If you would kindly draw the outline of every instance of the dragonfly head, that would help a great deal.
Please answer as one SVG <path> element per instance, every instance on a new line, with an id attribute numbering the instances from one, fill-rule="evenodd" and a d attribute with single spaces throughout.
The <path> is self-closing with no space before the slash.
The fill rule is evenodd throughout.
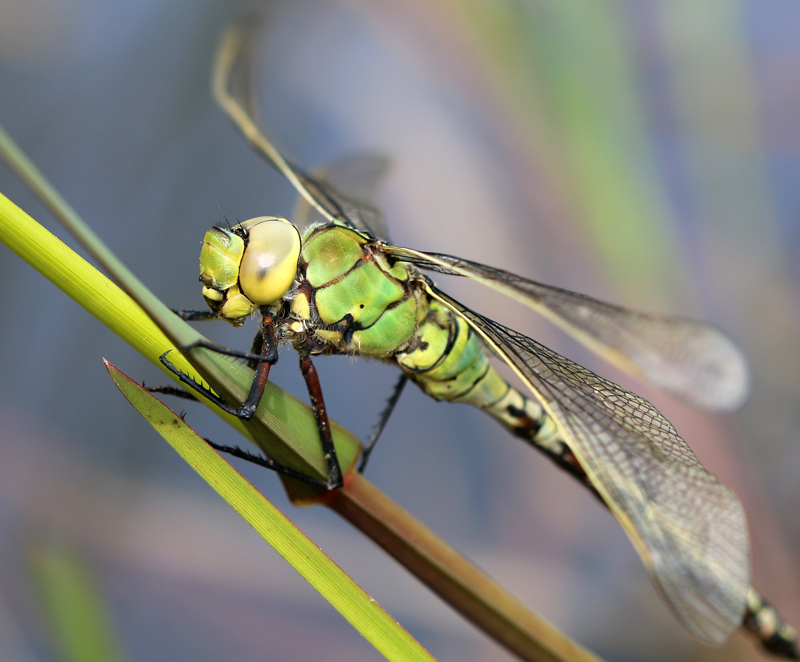
<path id="1" fill-rule="evenodd" d="M 203 285 L 203 295 L 210 308 L 221 317 L 235 326 L 241 325 L 248 317 L 262 306 L 277 305 L 294 283 L 301 246 L 300 237 L 296 227 L 284 219 L 275 217 L 258 217 L 244 222 L 230 229 L 215 227 L 206 233 L 200 259 L 200 280 Z"/>

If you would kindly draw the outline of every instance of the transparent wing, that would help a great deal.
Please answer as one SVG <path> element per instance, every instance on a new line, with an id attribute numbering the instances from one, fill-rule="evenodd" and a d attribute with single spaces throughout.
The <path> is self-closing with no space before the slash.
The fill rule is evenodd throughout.
<path id="1" fill-rule="evenodd" d="M 371 204 L 376 192 L 389 170 L 389 160 L 385 157 L 374 154 L 360 154 L 341 159 L 312 171 L 312 176 L 319 187 L 323 182 L 327 187 L 329 196 L 338 197 L 340 206 L 348 215 L 357 217 L 362 225 L 368 227 L 373 236 L 385 242 L 390 241 L 385 219 L 379 209 Z M 318 224 L 330 222 L 303 198 L 299 196 L 292 217 L 292 221 L 302 235 L 306 229 Z"/>
<path id="2" fill-rule="evenodd" d="M 350 225 L 358 230 L 379 238 L 380 231 L 385 228 L 380 212 L 372 206 L 338 191 L 329 182 L 314 179 L 292 164 L 274 147 L 259 128 L 256 119 L 259 115 L 253 89 L 250 68 L 253 46 L 252 31 L 234 25 L 225 32 L 218 49 L 212 80 L 213 93 L 217 101 L 253 149 L 286 177 L 311 208 L 326 222 L 338 222 Z"/>
<path id="3" fill-rule="evenodd" d="M 467 321 L 493 351 L 513 368 L 549 413 L 590 480 L 627 533 L 658 588 L 690 631 L 708 643 L 721 643 L 741 624 L 749 585 L 749 546 L 744 512 L 735 494 L 708 473 L 670 424 L 650 403 L 542 346 L 535 341 L 478 314 L 432 287 L 431 295 Z"/>
<path id="4" fill-rule="evenodd" d="M 727 336 L 712 326 L 689 319 L 641 313 L 599 301 L 590 297 L 526 279 L 508 272 L 463 259 L 441 254 L 387 246 L 384 250 L 390 255 L 423 268 L 472 278 L 535 309 L 594 351 L 629 372 L 648 381 L 694 405 L 713 410 L 727 410 L 737 408 L 746 398 L 749 388 L 748 368 L 743 354 Z"/>

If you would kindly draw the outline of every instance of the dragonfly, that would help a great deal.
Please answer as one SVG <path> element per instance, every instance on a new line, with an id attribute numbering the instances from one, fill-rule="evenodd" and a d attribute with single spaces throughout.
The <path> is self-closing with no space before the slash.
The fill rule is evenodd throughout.
<path id="1" fill-rule="evenodd" d="M 361 471 L 407 380 L 437 400 L 469 404 L 480 408 L 576 478 L 613 513 L 626 532 L 660 593 L 689 631 L 705 643 L 722 644 L 740 625 L 753 633 L 769 651 L 797 660 L 796 634 L 750 585 L 749 544 L 744 510 L 735 493 L 706 471 L 677 431 L 651 403 L 519 333 L 472 310 L 439 289 L 423 271 L 467 277 L 538 311 L 590 348 L 630 372 L 697 406 L 718 410 L 735 409 L 748 394 L 748 369 L 742 353 L 726 335 L 710 325 L 682 318 L 637 312 L 462 258 L 392 245 L 382 213 L 362 196 L 342 190 L 359 162 L 309 175 L 286 159 L 261 132 L 250 79 L 251 36 L 239 28 L 230 28 L 221 42 L 213 75 L 214 97 L 250 145 L 290 182 L 301 196 L 293 221 L 266 215 L 231 227 L 216 226 L 207 232 L 201 254 L 201 284 L 210 312 L 180 311 L 184 319 L 222 319 L 237 327 L 253 316 L 262 320 L 251 352 L 220 350 L 249 360 L 256 373 L 244 403 L 234 407 L 182 374 L 183 382 L 245 420 L 254 414 L 281 344 L 296 348 L 315 413 L 328 469 L 327 481 L 304 478 L 329 490 L 344 485 L 312 356 L 329 354 L 362 355 L 393 363 L 402 374 L 361 459 Z M 302 479 L 296 472 L 233 447 L 213 446 Z M 525 387 L 524 393 L 498 374 L 491 359 L 507 363 Z M 376 160 L 360 162 L 363 180 L 376 180 L 381 168 Z"/>

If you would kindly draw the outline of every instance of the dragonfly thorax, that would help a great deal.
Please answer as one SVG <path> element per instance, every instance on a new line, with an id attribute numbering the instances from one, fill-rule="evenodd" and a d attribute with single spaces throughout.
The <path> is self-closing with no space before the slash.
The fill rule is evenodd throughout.
<path id="1" fill-rule="evenodd" d="M 336 224 L 315 227 L 304 237 L 296 289 L 292 291 L 289 315 L 292 322 L 301 322 L 301 327 L 313 340 L 313 353 L 330 352 L 356 354 L 380 358 L 389 358 L 410 339 L 417 327 L 419 289 L 413 271 L 401 262 L 390 261 L 384 253 L 382 243 L 356 230 Z M 290 324 L 289 329 L 294 329 L 297 324 Z"/>
<path id="2" fill-rule="evenodd" d="M 213 311 L 234 326 L 239 326 L 252 314 L 263 306 L 276 306 L 291 288 L 296 276 L 301 243 L 298 231 L 293 225 L 284 219 L 276 217 L 258 217 L 244 222 L 230 229 L 215 227 L 206 233 L 200 259 L 200 280 L 203 284 L 203 296 Z"/>

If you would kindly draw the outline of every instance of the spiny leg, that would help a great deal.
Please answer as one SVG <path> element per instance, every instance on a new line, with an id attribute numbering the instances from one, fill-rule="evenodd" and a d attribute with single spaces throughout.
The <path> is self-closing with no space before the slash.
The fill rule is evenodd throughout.
<path id="1" fill-rule="evenodd" d="M 265 337 L 262 327 L 260 327 L 254 338 L 250 351 L 251 354 L 256 356 L 261 357 L 264 349 Z M 253 359 L 247 360 L 246 365 L 255 371 L 256 368 L 261 361 Z"/>
<path id="2" fill-rule="evenodd" d="M 185 321 L 207 321 L 220 320 L 219 315 L 209 310 L 196 310 L 172 309 L 172 312 Z M 143 381 L 142 386 L 152 393 L 159 393 L 181 398 L 192 400 L 198 400 L 192 393 L 178 387 L 168 386 L 146 387 Z"/>
<path id="3" fill-rule="evenodd" d="M 172 312 L 185 321 L 212 321 L 221 319 L 219 315 L 209 310 L 204 310 L 200 311 L 194 310 L 172 309 Z"/>
<path id="4" fill-rule="evenodd" d="M 237 415 L 247 420 L 253 416 L 263 394 L 268 379 L 271 366 L 277 363 L 278 357 L 277 341 L 274 326 L 271 316 L 267 315 L 262 320 L 260 350 L 256 356 L 264 357 L 255 368 L 254 378 L 249 392 Z"/>
<path id="5" fill-rule="evenodd" d="M 197 401 L 196 396 L 188 391 L 179 387 L 170 385 L 151 387 L 147 387 L 143 381 L 141 386 L 151 393 L 158 393 L 189 400 Z"/>
<path id="6" fill-rule="evenodd" d="M 401 372 L 400 376 L 394 386 L 391 394 L 368 441 L 363 449 L 360 462 L 358 468 L 359 473 L 363 473 L 366 465 L 373 449 L 381 435 L 401 395 L 408 380 L 406 373 Z"/>
<path id="7" fill-rule="evenodd" d="M 330 489 L 328 483 L 302 473 L 298 471 L 277 463 L 266 457 L 254 454 L 250 452 L 234 446 L 219 445 L 209 439 L 203 438 L 207 443 L 218 452 L 222 452 L 247 461 L 262 467 L 269 469 L 278 473 L 324 489 Z"/>
<path id="8" fill-rule="evenodd" d="M 239 357 L 258 362 L 249 392 L 243 404 L 237 408 L 230 405 L 207 388 L 198 383 L 193 379 L 173 366 L 166 357 L 169 351 L 164 353 L 160 358 L 161 363 L 166 367 L 191 389 L 209 399 L 223 410 L 244 420 L 249 420 L 253 415 L 263 394 L 271 366 L 278 361 L 277 342 L 273 323 L 270 315 L 264 315 L 261 327 L 261 333 L 263 340 L 260 354 L 255 354 L 222 348 L 206 341 L 198 341 L 181 349 L 187 351 L 195 347 L 204 347 L 228 355 Z"/>
<path id="9" fill-rule="evenodd" d="M 225 354 L 248 359 L 249 364 L 256 363 L 254 378 L 247 397 L 239 408 L 233 407 L 188 376 L 175 368 L 166 357 L 169 352 L 165 352 L 160 358 L 161 362 L 187 386 L 209 399 L 225 411 L 246 420 L 252 417 L 262 396 L 272 366 L 278 360 L 277 341 L 273 322 L 270 315 L 265 315 L 261 327 L 261 331 L 254 341 L 254 347 L 259 353 L 248 353 L 224 349 L 203 340 L 181 349 L 188 350 L 194 347 L 205 347 Z M 237 447 L 220 445 L 206 440 L 213 448 L 310 484 L 330 490 L 343 486 L 342 474 L 333 444 L 332 436 L 317 373 L 308 355 L 301 352 L 300 365 L 307 384 L 328 468 L 328 481 L 322 481 L 277 463 L 270 459 L 250 453 Z"/>
<path id="10" fill-rule="evenodd" d="M 314 411 L 323 451 L 328 471 L 328 479 L 326 485 L 329 490 L 334 490 L 344 486 L 343 478 L 333 442 L 330 424 L 324 401 L 318 374 L 307 352 L 300 350 L 300 368 L 307 386 L 312 407 Z"/>
<path id="11" fill-rule="evenodd" d="M 248 361 L 260 362 L 269 361 L 270 359 L 264 355 L 227 348 L 205 340 L 198 340 L 188 345 L 182 346 L 179 349 L 183 352 L 189 351 L 196 348 L 206 348 L 221 354 L 238 358 L 245 359 Z"/>
<path id="12" fill-rule="evenodd" d="M 329 476 L 327 481 L 323 481 L 286 466 L 277 463 L 272 459 L 246 451 L 238 447 L 217 444 L 206 438 L 208 444 L 217 451 L 226 453 L 287 476 L 327 490 L 335 489 L 342 486 L 341 471 L 338 464 L 317 373 L 306 354 L 305 358 L 310 368 L 305 366 L 301 354 L 301 369 L 307 382 L 312 403 L 314 407 L 323 447 L 328 464 Z M 257 407 L 266 384 L 271 366 L 277 359 L 277 345 L 272 320 L 265 317 L 261 330 L 254 340 L 253 349 L 257 356 L 274 357 L 275 361 L 270 362 L 266 359 L 259 361 L 255 368 L 255 373 L 249 394 L 239 411 L 251 407 L 253 414 Z M 333 469 L 329 458 L 333 458 Z M 329 444 L 330 452 L 326 449 Z"/>
<path id="13" fill-rule="evenodd" d="M 317 372 L 307 352 L 300 350 L 300 368 L 306 382 L 312 406 L 314 411 L 323 451 L 328 471 L 328 481 L 323 481 L 276 463 L 272 460 L 249 452 L 236 447 L 219 445 L 207 439 L 205 440 L 215 449 L 313 485 L 330 490 L 338 489 L 343 486 L 343 478 L 333 442 L 331 429 Z M 258 393 L 258 400 L 260 398 L 271 364 L 264 362 L 258 366 L 248 400 L 253 393 Z M 264 334 L 264 347 L 269 351 L 270 344 L 274 342 L 269 334 Z M 267 368 L 261 371 L 263 381 L 259 377 L 259 371 L 263 365 Z M 260 342 L 256 339 L 256 346 Z"/>

